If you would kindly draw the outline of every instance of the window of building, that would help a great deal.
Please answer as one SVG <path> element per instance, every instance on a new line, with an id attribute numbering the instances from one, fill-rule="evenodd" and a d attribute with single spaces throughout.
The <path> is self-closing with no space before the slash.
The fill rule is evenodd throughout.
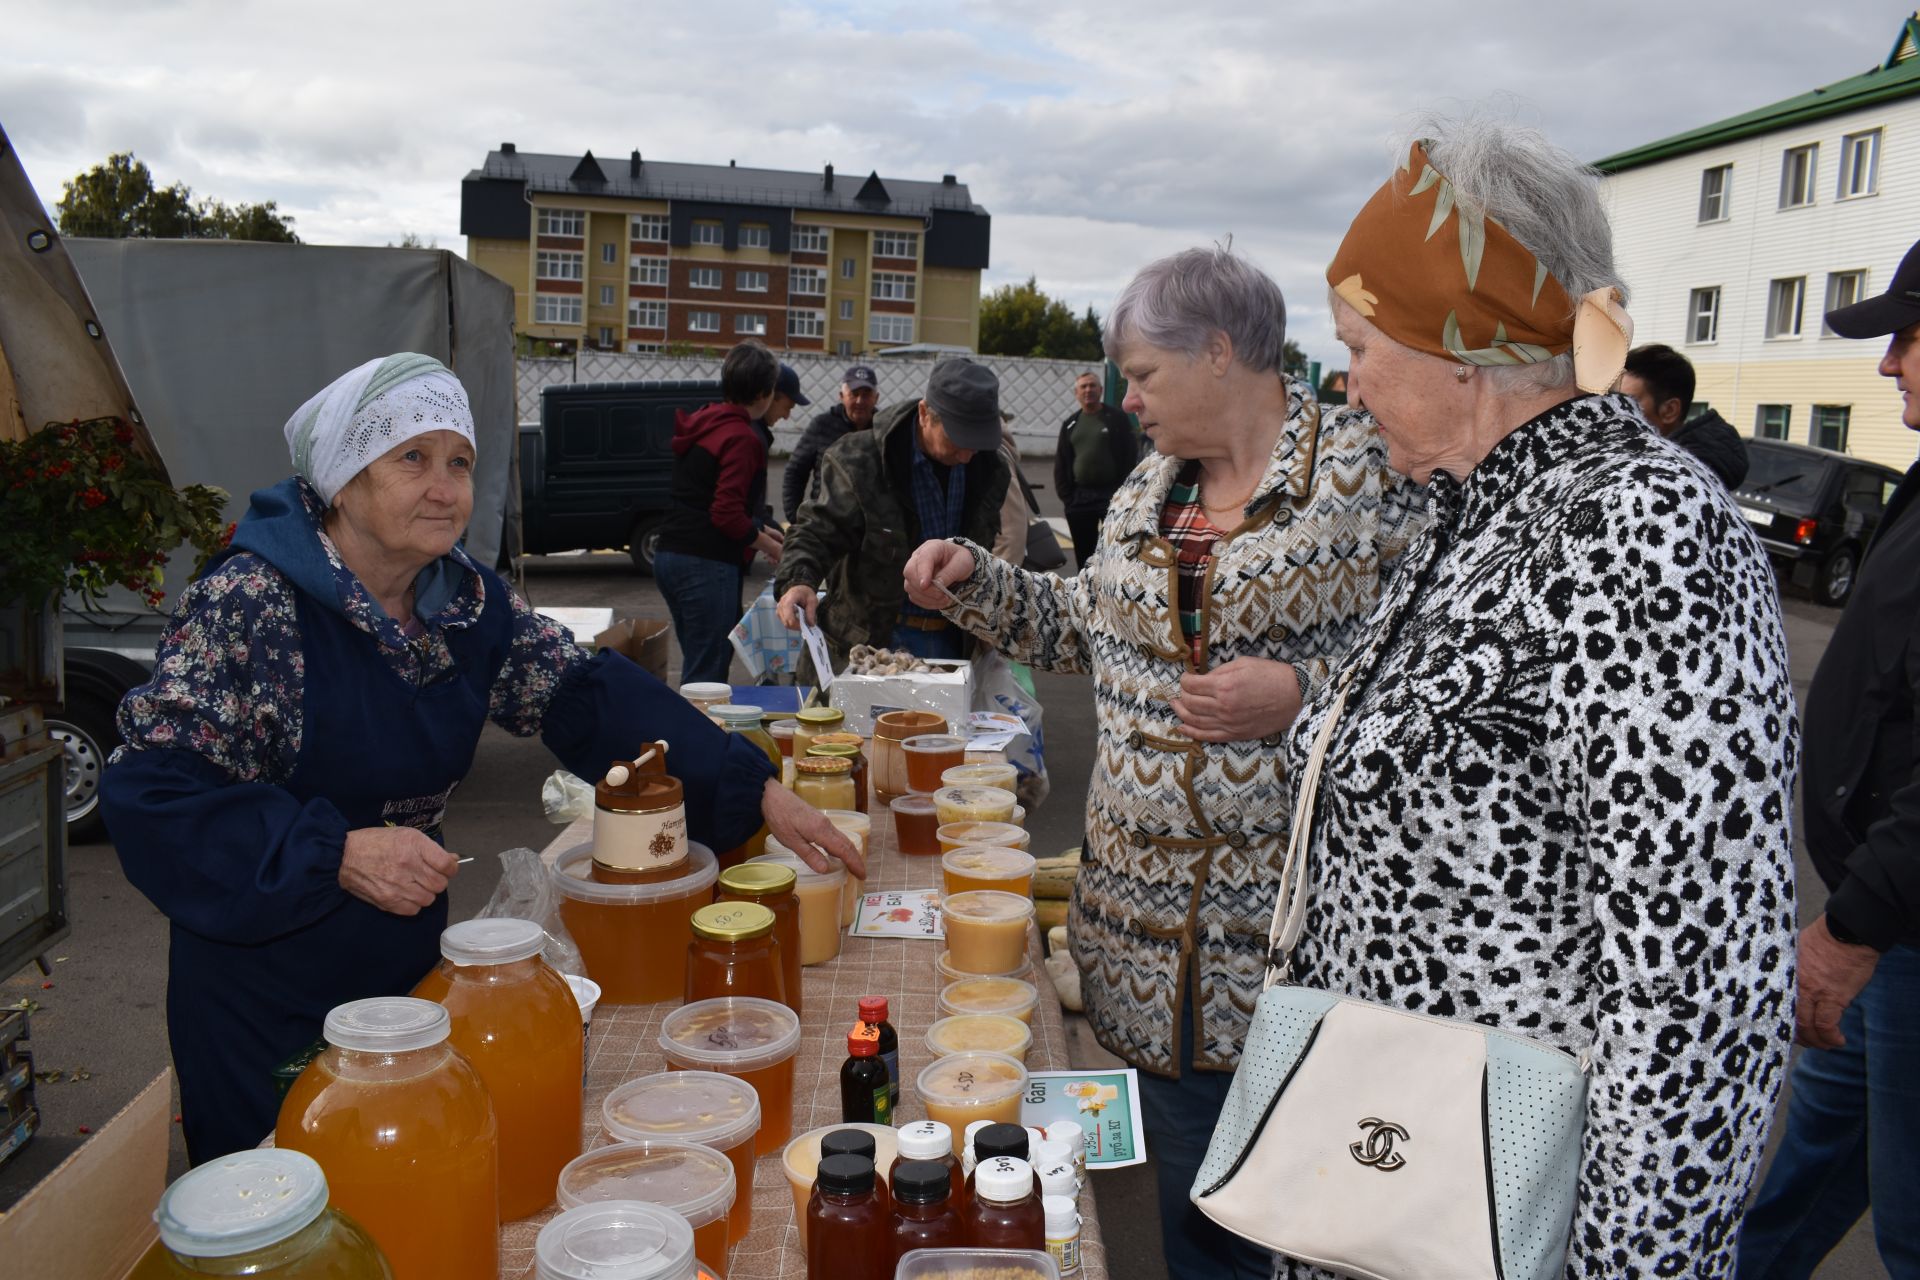
<path id="1" fill-rule="evenodd" d="M 599 304 L 603 306 L 611 306 L 615 304 L 615 287 L 611 285 L 600 285 L 599 290 Z"/>
<path id="2" fill-rule="evenodd" d="M 827 293 L 826 272 L 820 268 L 808 267 L 796 267 L 789 270 L 790 293 L 796 295 L 823 296 Z"/>
<path id="3" fill-rule="evenodd" d="M 842 299 L 839 304 L 839 319 L 845 321 L 854 320 L 855 304 L 851 299 Z"/>
<path id="4" fill-rule="evenodd" d="M 668 283 L 668 259 L 664 257 L 644 256 L 635 255 L 629 258 L 629 281 L 631 285 L 664 286 Z"/>
<path id="5" fill-rule="evenodd" d="M 903 258 L 917 258 L 919 235 L 913 232 L 875 232 L 873 240 L 873 256 L 878 257 Z"/>
<path id="6" fill-rule="evenodd" d="M 1757 408 L 1754 434 L 1757 438 L 1784 441 L 1790 438 L 1791 406 L 1779 404 L 1761 404 Z"/>
<path id="7" fill-rule="evenodd" d="M 580 237 L 584 236 L 585 213 L 581 210 L 540 208 L 537 215 L 537 232 L 541 235 Z"/>
<path id="8" fill-rule="evenodd" d="M 826 323 L 825 312 L 815 309 L 794 309 L 788 311 L 787 330 L 789 338 L 821 338 L 825 336 Z"/>
<path id="9" fill-rule="evenodd" d="M 769 288 L 769 272 L 762 270 L 744 270 L 738 272 L 736 278 L 736 288 L 741 291 L 750 292 L 767 292 Z"/>
<path id="10" fill-rule="evenodd" d="M 770 228 L 764 224 L 745 224 L 740 227 L 739 238 L 739 247 L 747 248 L 768 249 L 771 243 Z"/>
<path id="11" fill-rule="evenodd" d="M 736 313 L 733 328 L 736 335 L 749 336 L 764 336 L 767 331 L 767 316 L 762 313 Z"/>
<path id="12" fill-rule="evenodd" d="M 723 286 L 723 271 L 717 267 L 694 267 L 689 270 L 689 284 L 691 288 L 717 290 Z"/>
<path id="13" fill-rule="evenodd" d="M 1687 342 L 1694 344 L 1713 343 L 1717 341 L 1717 326 L 1720 295 L 1720 288 L 1693 289 L 1690 296 L 1688 334 Z"/>
<path id="14" fill-rule="evenodd" d="M 1841 142 L 1838 196 L 1843 199 L 1872 195 L 1877 192 L 1877 162 L 1882 130 L 1875 129 L 1845 136 Z"/>
<path id="15" fill-rule="evenodd" d="M 692 222 L 690 238 L 692 245 L 722 245 L 724 241 L 723 226 L 719 221 L 702 221 Z"/>
<path id="16" fill-rule="evenodd" d="M 1703 170 L 1698 221 L 1703 223 L 1725 220 L 1729 217 L 1729 193 L 1731 165 L 1723 165 Z"/>
<path id="17" fill-rule="evenodd" d="M 792 228 L 791 249 L 795 252 L 809 252 L 826 253 L 828 249 L 828 233 L 826 228 L 818 225 L 795 224 Z"/>
<path id="18" fill-rule="evenodd" d="M 617 264 L 617 245 L 611 241 L 601 244 L 601 263 L 609 265 Z"/>
<path id="19" fill-rule="evenodd" d="M 630 239 L 636 241 L 656 242 L 665 243 L 669 238 L 669 220 L 666 214 L 637 214 L 630 218 Z"/>
<path id="20" fill-rule="evenodd" d="M 1783 209 L 1809 205 L 1814 202 L 1817 171 L 1818 143 L 1789 149 L 1784 153 L 1779 206 Z"/>
<path id="21" fill-rule="evenodd" d="M 855 279 L 857 272 L 857 262 L 855 258 L 847 257 L 842 259 L 840 275 L 844 279 Z"/>
<path id="22" fill-rule="evenodd" d="M 913 339 L 913 317 L 906 315 L 876 313 L 869 317 L 869 341 L 877 343 L 911 343 Z"/>
<path id="23" fill-rule="evenodd" d="M 628 327 L 656 329 L 665 329 L 667 320 L 667 305 L 664 301 L 652 300 L 630 301 L 628 307 Z"/>
<path id="24" fill-rule="evenodd" d="M 1770 339 L 1797 338 L 1801 335 L 1801 322 L 1804 297 L 1805 277 L 1774 279 L 1770 284 L 1765 336 Z"/>
<path id="25" fill-rule="evenodd" d="M 1850 406 L 1814 405 L 1812 411 L 1810 441 L 1814 446 L 1845 452 L 1847 445 L 1848 431 L 1850 423 Z"/>
<path id="26" fill-rule="evenodd" d="M 597 341 L 600 348 L 604 350 L 614 350 L 616 346 L 615 330 L 611 327 L 602 326 L 597 329 Z"/>
<path id="27" fill-rule="evenodd" d="M 534 300 L 534 322 L 540 324 L 579 325 L 582 321 L 582 301 L 577 295 L 553 295 L 536 293 Z"/>
<path id="28" fill-rule="evenodd" d="M 1855 304 L 1865 298 L 1867 273 L 1863 270 L 1828 273 L 1823 315 L 1839 308 Z M 1834 336 L 1832 331 L 1822 320 L 1822 336 Z"/>
<path id="29" fill-rule="evenodd" d="M 849 357 L 853 354 L 851 341 L 843 339 L 837 342 L 836 347 L 836 354 L 841 358 Z"/>
<path id="30" fill-rule="evenodd" d="M 720 315 L 717 311 L 694 310 L 688 312 L 688 328 L 690 332 L 716 333 L 720 332 Z"/>
<path id="31" fill-rule="evenodd" d="M 583 278 L 584 253 L 579 252 L 536 250 L 536 278 L 543 279 L 579 281 Z"/>
<path id="32" fill-rule="evenodd" d="M 871 295 L 874 299 L 910 301 L 914 299 L 916 278 L 913 274 L 884 272 L 874 272 Z"/>

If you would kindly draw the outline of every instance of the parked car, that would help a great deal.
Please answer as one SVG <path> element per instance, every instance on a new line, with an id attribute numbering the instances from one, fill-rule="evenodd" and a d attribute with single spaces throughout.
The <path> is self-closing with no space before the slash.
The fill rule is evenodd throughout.
<path id="1" fill-rule="evenodd" d="M 1830 450 L 1776 441 L 1748 440 L 1749 471 L 1735 497 L 1785 579 L 1797 587 L 1810 590 L 1819 603 L 1842 606 L 1850 594 L 1861 563 L 1890 498 L 1903 477 L 1899 471 Z"/>

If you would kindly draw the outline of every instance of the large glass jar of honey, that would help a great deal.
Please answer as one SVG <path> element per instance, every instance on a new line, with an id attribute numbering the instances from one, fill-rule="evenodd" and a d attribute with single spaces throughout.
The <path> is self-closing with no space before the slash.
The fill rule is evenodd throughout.
<path id="1" fill-rule="evenodd" d="M 808 758 L 840 758 L 849 760 L 854 791 L 854 804 L 846 808 L 862 813 L 868 812 L 869 765 L 857 735 L 836 733 L 816 735 L 808 752 Z"/>
<path id="2" fill-rule="evenodd" d="M 175 1181 L 163 1194 L 154 1216 L 160 1237 L 136 1265 L 128 1280 L 189 1280 L 210 1275 L 250 1276 L 268 1280 L 390 1280 L 393 1274 L 378 1246 L 358 1224 L 330 1206 L 327 1182 L 318 1162 L 298 1151 L 272 1148 L 239 1152 L 199 1166 Z"/>
<path id="3" fill-rule="evenodd" d="M 451 1043 L 471 1061 L 490 1091 L 499 1132 L 500 1166 L 500 1215 L 503 1222 L 529 1216 L 552 1204 L 558 1172 L 579 1153 L 584 1041 L 579 1003 L 562 975 L 540 956 L 546 935 L 536 921 L 486 917 L 451 925 L 441 936 L 442 962 L 416 987 L 413 995 L 444 1004 L 451 1017 Z"/>
<path id="4" fill-rule="evenodd" d="M 843 758 L 823 757 L 809 755 L 796 761 L 795 794 L 812 807 L 820 810 L 837 809 L 853 810 L 855 806 L 855 792 L 852 777 L 852 761 Z"/>
<path id="5" fill-rule="evenodd" d="M 623 884 L 602 882 L 592 877 L 594 851 L 585 845 L 560 854 L 551 870 L 552 883 L 558 893 L 561 917 L 579 948 L 589 977 L 601 986 L 603 1004 L 641 1004 L 682 998 L 685 981 L 687 921 L 694 909 L 711 901 L 718 868 L 711 850 L 694 843 L 685 873 L 675 879 Z"/>
<path id="6" fill-rule="evenodd" d="M 795 731 L 793 753 L 796 760 L 804 759 L 816 735 L 840 731 L 844 727 L 845 717 L 844 712 L 836 708 L 815 707 L 802 710 L 796 714 L 797 727 Z"/>
<path id="7" fill-rule="evenodd" d="M 751 862 L 722 872 L 719 877 L 716 902 L 752 902 L 767 907 L 774 915 L 773 937 L 779 944 L 785 991 L 783 1002 L 797 1014 L 802 1012 L 802 957 L 801 912 L 797 892 L 797 875 L 791 868 L 766 862 Z"/>
<path id="8" fill-rule="evenodd" d="M 779 944 L 773 933 L 776 920 L 771 909 L 751 901 L 712 903 L 694 910 L 690 919 L 692 938 L 687 947 L 687 973 L 684 998 L 687 1003 L 722 996 L 747 996 L 785 1003 L 785 973 Z"/>
<path id="9" fill-rule="evenodd" d="M 494 1276 L 499 1270 L 498 1132 L 486 1084 L 469 1061 L 448 1042 L 452 1017 L 443 1005 L 410 997 L 378 997 L 339 1005 L 326 1016 L 323 1033 L 328 1047 L 299 1075 L 282 1104 L 274 1134 L 276 1148 L 307 1153 L 323 1168 L 334 1204 L 366 1229 L 386 1255 L 396 1280 L 435 1280 L 449 1276 Z"/>

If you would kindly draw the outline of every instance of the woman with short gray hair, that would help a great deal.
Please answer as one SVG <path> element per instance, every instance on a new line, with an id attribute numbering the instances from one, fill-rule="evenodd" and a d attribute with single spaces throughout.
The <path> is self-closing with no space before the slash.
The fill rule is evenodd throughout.
<path id="1" fill-rule="evenodd" d="M 1157 1158 L 1166 1259 L 1173 1277 L 1266 1277 L 1271 1257 L 1209 1223 L 1186 1199 L 1241 1048 L 1264 968 L 1265 932 L 1288 832 L 1288 789 L 1276 748 L 1302 700 L 1323 682 L 1378 597 L 1381 583 L 1421 521 L 1411 490 L 1389 474 L 1377 432 L 1364 414 L 1320 407 L 1310 386 L 1284 373 L 1285 303 L 1276 284 L 1243 258 L 1218 247 L 1189 250 L 1149 265 L 1126 287 L 1110 315 L 1106 349 L 1131 385 L 1123 402 L 1158 448 L 1120 486 L 1102 524 L 1098 547 L 1073 579 L 1022 571 L 963 539 L 923 543 L 905 569 L 909 598 L 946 615 L 1017 662 L 1094 675 L 1099 738 L 1069 929 L 1090 1022 L 1100 1043 L 1142 1071 L 1142 1104 Z"/>

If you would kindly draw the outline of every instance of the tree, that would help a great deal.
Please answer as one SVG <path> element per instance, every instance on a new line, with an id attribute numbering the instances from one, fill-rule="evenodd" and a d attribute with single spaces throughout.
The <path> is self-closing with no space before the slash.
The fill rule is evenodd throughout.
<path id="1" fill-rule="evenodd" d="M 981 353 L 1092 361 L 1101 358 L 1101 324 L 1091 306 L 1083 317 L 1076 319 L 1063 302 L 1055 300 L 1038 289 L 1037 278 L 1031 277 L 1026 283 L 999 287 L 983 297 L 980 315 L 980 349 Z"/>
<path id="2" fill-rule="evenodd" d="M 411 249 L 437 249 L 437 237 L 431 237 L 424 240 L 415 232 L 410 230 L 405 232 L 397 243 L 390 241 L 386 247 L 393 247 Z"/>
<path id="3" fill-rule="evenodd" d="M 190 189 L 178 181 L 166 187 L 157 186 L 148 166 L 130 153 L 112 153 L 107 161 L 65 183 L 55 210 L 62 235 L 110 238 L 221 238 L 298 243 L 290 216 L 278 214 L 276 202 L 231 206 L 207 197 L 194 204 Z"/>
<path id="4" fill-rule="evenodd" d="M 1309 372 L 1309 361 L 1304 351 L 1297 342 L 1290 338 L 1283 341 L 1283 368 L 1286 373 L 1304 379 Z"/>

